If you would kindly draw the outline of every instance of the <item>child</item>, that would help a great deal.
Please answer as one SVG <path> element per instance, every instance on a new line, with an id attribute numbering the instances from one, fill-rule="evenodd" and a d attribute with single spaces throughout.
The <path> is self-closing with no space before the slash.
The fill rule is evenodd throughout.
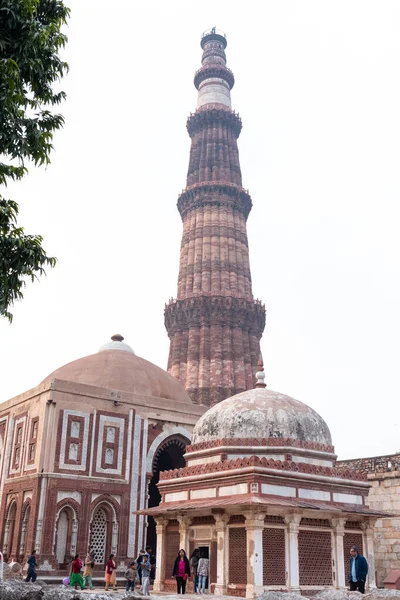
<path id="1" fill-rule="evenodd" d="M 125 578 L 127 579 L 126 586 L 126 594 L 128 594 L 131 590 L 134 594 L 135 585 L 136 569 L 136 562 L 131 562 L 129 568 L 125 573 Z"/>
<path id="2" fill-rule="evenodd" d="M 142 582 L 141 593 L 145 596 L 149 596 L 149 590 L 150 578 L 151 566 L 148 555 L 146 553 L 143 557 L 141 564 L 142 576 Z"/>

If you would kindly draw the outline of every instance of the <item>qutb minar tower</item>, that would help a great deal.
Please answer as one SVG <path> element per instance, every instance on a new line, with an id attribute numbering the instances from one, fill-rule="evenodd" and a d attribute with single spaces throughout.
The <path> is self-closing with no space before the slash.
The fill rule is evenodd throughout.
<path id="1" fill-rule="evenodd" d="M 197 111 L 188 118 L 187 128 L 191 141 L 191 146 L 186 188 L 178 199 L 178 207 L 183 223 L 177 298 L 170 301 L 165 310 L 165 324 L 170 340 L 168 371 L 184 386 L 194 402 L 208 406 L 253 387 L 260 353 L 260 341 L 265 325 L 265 308 L 260 301 L 253 299 L 246 222 L 252 206 L 251 197 L 243 187 L 237 143 L 242 126 L 240 118 L 231 108 L 230 92 L 234 84 L 233 72 L 226 67 L 225 49 L 227 44 L 225 35 L 214 28 L 202 35 L 201 44 L 203 51 L 201 68 L 195 73 L 194 84 L 198 91 Z"/>

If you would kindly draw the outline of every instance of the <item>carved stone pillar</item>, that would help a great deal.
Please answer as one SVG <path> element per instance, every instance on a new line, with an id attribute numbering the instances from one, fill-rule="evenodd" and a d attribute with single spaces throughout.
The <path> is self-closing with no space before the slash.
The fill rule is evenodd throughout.
<path id="1" fill-rule="evenodd" d="M 77 541 L 78 529 L 78 522 L 76 518 L 75 517 L 72 521 L 71 540 L 71 542 L 70 553 L 72 557 L 76 554 Z"/>
<path id="2" fill-rule="evenodd" d="M 161 592 L 164 590 L 164 586 L 166 567 L 166 527 L 169 520 L 163 517 L 155 517 L 156 525 L 157 542 L 156 557 L 157 558 L 156 575 L 153 587 L 154 592 Z"/>
<path id="3" fill-rule="evenodd" d="M 289 590 L 300 594 L 299 571 L 298 535 L 300 522 L 301 520 L 301 514 L 290 514 L 285 516 L 285 521 L 288 526 L 288 530 L 289 550 L 288 555 L 289 559 L 288 572 L 288 584 Z"/>
<path id="4" fill-rule="evenodd" d="M 4 555 L 7 555 L 8 557 L 8 547 L 9 535 L 11 524 L 11 522 L 8 518 L 5 523 L 4 533 L 3 548 Z"/>
<path id="5" fill-rule="evenodd" d="M 364 553 L 366 558 L 368 562 L 368 589 L 376 589 L 375 561 L 374 554 L 374 529 L 375 519 L 369 520 L 364 522 L 361 524 L 364 534 L 364 540 L 366 548 Z"/>
<path id="6" fill-rule="evenodd" d="M 246 598 L 254 598 L 262 594 L 264 590 L 263 583 L 263 550 L 262 537 L 264 526 L 265 513 L 250 513 L 246 515 L 245 527 L 246 531 L 247 578 L 246 593 Z"/>
<path id="7" fill-rule="evenodd" d="M 115 520 L 112 525 L 112 533 L 111 548 L 111 552 L 116 555 L 117 555 L 118 540 L 118 524 Z"/>
<path id="8" fill-rule="evenodd" d="M 335 555 L 336 575 L 336 588 L 343 590 L 346 588 L 345 573 L 344 550 L 344 543 L 343 543 L 345 531 L 345 523 L 346 519 L 342 518 L 335 518 L 331 520 L 334 530 L 334 551 Z"/>
<path id="9" fill-rule="evenodd" d="M 226 514 L 215 514 L 215 529 L 217 537 L 217 577 L 214 594 L 217 595 L 225 595 L 227 591 L 227 571 L 226 566 L 228 555 L 228 531 L 227 526 L 230 516 Z"/>
<path id="10" fill-rule="evenodd" d="M 184 515 L 178 515 L 177 518 L 179 525 L 180 543 L 179 548 L 185 550 L 187 555 L 189 551 L 189 526 L 191 522 L 191 518 Z"/>

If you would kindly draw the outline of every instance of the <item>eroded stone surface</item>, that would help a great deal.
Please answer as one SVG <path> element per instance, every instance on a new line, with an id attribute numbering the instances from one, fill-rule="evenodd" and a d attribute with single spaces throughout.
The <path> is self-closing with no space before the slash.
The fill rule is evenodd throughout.
<path id="1" fill-rule="evenodd" d="M 208 410 L 199 420 L 194 429 L 192 444 L 224 438 L 289 438 L 328 445 L 332 443 L 330 431 L 327 425 L 320 415 L 307 405 L 283 394 L 266 389 L 256 388 L 242 393 L 227 399 Z"/>

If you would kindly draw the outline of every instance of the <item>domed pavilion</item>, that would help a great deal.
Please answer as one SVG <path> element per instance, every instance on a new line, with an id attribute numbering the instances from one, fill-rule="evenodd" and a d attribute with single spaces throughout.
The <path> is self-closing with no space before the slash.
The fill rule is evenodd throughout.
<path id="1" fill-rule="evenodd" d="M 339 470 L 335 465 L 336 458 L 329 429 L 322 417 L 306 404 L 266 388 L 263 368 L 260 364 L 255 389 L 240 393 L 217 404 L 202 415 L 194 428 L 191 445 L 186 448 L 185 467 L 162 472 L 158 486 L 162 499 L 159 506 L 143 512 L 154 517 L 157 523 L 157 556 L 165 557 L 157 572 L 155 590 L 167 590 L 172 583 L 169 579 L 176 548 L 199 549 L 210 557 L 210 587 L 217 594 L 228 594 L 254 598 L 267 589 L 301 591 L 308 595 L 321 588 L 345 588 L 350 546 L 356 544 L 368 556 L 370 569 L 369 584 L 374 587 L 372 523 L 381 515 L 368 509 L 366 502 L 369 485 L 362 475 L 349 469 Z"/>
<path id="2" fill-rule="evenodd" d="M 7 560 L 25 561 L 32 548 L 36 548 L 41 575 L 58 576 L 76 552 L 84 554 L 90 546 L 93 550 L 97 567 L 103 578 L 105 558 L 112 552 L 116 554 L 122 576 L 128 562 L 146 545 L 156 546 L 155 522 L 150 518 L 148 525 L 144 516 L 131 516 L 134 511 L 158 504 L 160 497 L 157 487 L 159 471 L 183 466 L 185 447 L 190 441 L 193 427 L 206 408 L 194 404 L 180 383 L 165 371 L 148 361 L 137 356 L 121 335 L 115 335 L 98 352 L 66 364 L 49 375 L 37 387 L 2 404 L 0 414 L 0 546 Z"/>

